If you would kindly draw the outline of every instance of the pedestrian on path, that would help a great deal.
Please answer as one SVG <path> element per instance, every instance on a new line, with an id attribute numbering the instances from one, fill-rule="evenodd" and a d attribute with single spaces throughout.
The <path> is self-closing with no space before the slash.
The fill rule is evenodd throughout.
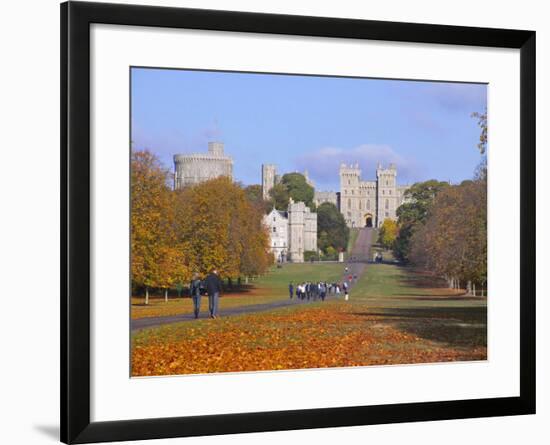
<path id="1" fill-rule="evenodd" d="M 201 281 L 199 277 L 198 273 L 194 273 L 192 280 L 190 284 L 190 294 L 192 298 L 194 309 L 194 315 L 195 319 L 199 318 L 200 309 L 201 303 Z"/>
<path id="2" fill-rule="evenodd" d="M 289 283 L 289 288 L 288 286 L 289 291 L 289 295 L 290 299 L 292 299 L 294 294 L 294 287 L 292 283 Z"/>
<path id="3" fill-rule="evenodd" d="M 221 281 L 217 274 L 217 270 L 215 269 L 206 277 L 205 284 L 208 295 L 210 317 L 214 319 L 217 318 L 218 309 L 219 303 L 219 299 L 222 288 Z"/>

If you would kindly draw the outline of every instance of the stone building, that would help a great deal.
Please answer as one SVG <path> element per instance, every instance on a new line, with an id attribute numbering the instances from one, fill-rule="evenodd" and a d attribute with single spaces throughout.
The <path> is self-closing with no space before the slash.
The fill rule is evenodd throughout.
<path id="1" fill-rule="evenodd" d="M 366 181 L 361 180 L 361 171 L 358 164 L 340 164 L 340 210 L 349 227 L 379 227 L 385 219 L 397 220 L 396 210 L 405 201 L 404 194 L 409 186 L 397 184 L 397 170 L 394 164 L 390 164 L 388 168 L 383 168 L 379 162 L 376 171 L 376 180 Z"/>
<path id="2" fill-rule="evenodd" d="M 338 206 L 338 197 L 337 192 L 327 191 L 315 191 L 313 201 L 317 207 L 323 203 L 328 202 L 334 204 L 337 208 Z"/>
<path id="3" fill-rule="evenodd" d="M 224 154 L 224 145 L 220 142 L 208 142 L 208 153 L 180 154 L 174 155 L 174 189 L 179 189 L 188 185 L 193 185 L 215 178 L 222 176 L 226 176 L 232 179 L 233 173 L 233 159 Z"/>
<path id="4" fill-rule="evenodd" d="M 269 230 L 271 242 L 271 249 L 274 254 L 276 261 L 280 262 L 289 261 L 299 263 L 304 262 L 304 253 L 307 251 L 317 251 L 317 214 L 313 212 L 302 202 L 294 202 L 291 200 L 286 212 L 279 211 L 274 209 L 264 217 L 264 223 Z"/>

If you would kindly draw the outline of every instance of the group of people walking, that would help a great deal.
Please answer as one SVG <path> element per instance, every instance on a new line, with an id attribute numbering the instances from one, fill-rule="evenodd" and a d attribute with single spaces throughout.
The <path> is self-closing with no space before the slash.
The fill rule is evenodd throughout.
<path id="1" fill-rule="evenodd" d="M 198 273 L 194 274 L 189 287 L 190 295 L 193 302 L 194 318 L 199 318 L 202 296 L 205 291 L 207 295 L 210 318 L 216 319 L 218 315 L 219 301 L 220 295 L 222 291 L 222 282 L 218 275 L 217 270 L 213 269 L 204 280 L 201 280 Z M 325 281 L 313 282 L 307 281 L 295 285 L 291 282 L 288 287 L 290 299 L 296 298 L 302 300 L 324 301 L 328 295 L 332 294 L 338 297 L 343 294 L 346 301 L 349 299 L 349 286 L 348 281 L 328 283 Z M 348 276 L 350 282 L 357 277 L 353 275 Z M 346 272 L 348 271 L 346 266 Z"/>
<path id="2" fill-rule="evenodd" d="M 333 294 L 338 297 L 343 293 L 347 301 L 349 297 L 349 286 L 347 282 L 340 283 L 334 282 L 335 283 L 319 282 L 310 282 L 308 281 L 295 285 L 291 282 L 288 287 L 290 300 L 295 296 L 297 299 L 310 301 L 311 300 L 315 301 L 319 299 L 323 302 L 328 295 Z"/>

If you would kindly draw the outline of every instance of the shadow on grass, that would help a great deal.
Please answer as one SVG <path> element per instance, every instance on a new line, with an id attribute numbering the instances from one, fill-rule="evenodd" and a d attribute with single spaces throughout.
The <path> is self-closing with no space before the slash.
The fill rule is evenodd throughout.
<path id="1" fill-rule="evenodd" d="M 435 301 L 439 302 L 456 301 L 486 301 L 486 297 L 478 297 L 458 295 L 440 294 L 432 294 L 428 296 L 413 296 L 409 293 L 402 293 L 398 294 L 394 293 L 395 300 L 414 301 Z"/>
<path id="2" fill-rule="evenodd" d="M 376 311 L 358 312 L 353 315 L 373 317 L 379 322 L 386 322 L 391 326 L 397 329 L 430 341 L 443 343 L 452 347 L 468 348 L 477 347 L 487 347 L 487 307 L 470 307 L 450 308 L 390 308 Z"/>

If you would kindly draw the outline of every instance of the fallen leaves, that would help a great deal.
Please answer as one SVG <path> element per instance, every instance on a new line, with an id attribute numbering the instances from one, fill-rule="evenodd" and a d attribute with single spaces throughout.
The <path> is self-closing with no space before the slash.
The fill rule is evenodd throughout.
<path id="1" fill-rule="evenodd" d="M 184 323 L 142 331 L 134 336 L 132 351 L 132 376 L 141 376 L 292 369 L 421 363 L 449 361 L 486 360 L 486 346 L 454 347 L 421 337 L 410 331 L 401 328 L 395 317 L 385 320 L 379 316 L 366 316 L 358 313 L 351 305 L 340 302 L 327 302 L 323 304 L 297 308 L 288 308 L 270 312 L 246 315 L 215 320 L 202 320 L 197 323 Z"/>

